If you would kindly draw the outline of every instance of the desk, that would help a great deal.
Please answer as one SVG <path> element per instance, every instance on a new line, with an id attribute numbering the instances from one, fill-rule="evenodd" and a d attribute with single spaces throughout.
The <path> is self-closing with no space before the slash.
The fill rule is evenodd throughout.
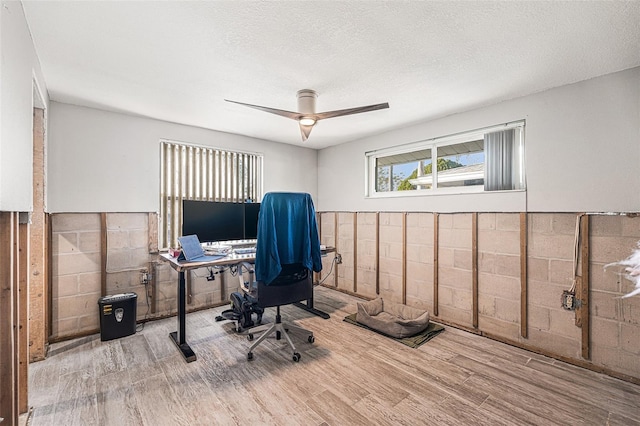
<path id="1" fill-rule="evenodd" d="M 232 253 L 222 258 L 211 261 L 195 262 L 178 261 L 167 253 L 159 254 L 160 260 L 167 262 L 172 268 L 178 272 L 177 303 L 177 317 L 178 327 L 176 332 L 171 332 L 170 337 L 181 352 L 187 362 L 191 362 L 197 359 L 196 355 L 189 345 L 186 340 L 186 295 L 185 272 L 199 268 L 210 267 L 216 267 L 234 265 L 244 262 L 255 263 L 255 253 L 243 254 Z M 313 308 L 313 297 L 308 300 L 306 305 L 301 303 L 294 304 L 297 306 L 322 317 L 328 319 L 330 315 Z M 321 253 L 335 252 L 335 248 L 328 247 Z"/>

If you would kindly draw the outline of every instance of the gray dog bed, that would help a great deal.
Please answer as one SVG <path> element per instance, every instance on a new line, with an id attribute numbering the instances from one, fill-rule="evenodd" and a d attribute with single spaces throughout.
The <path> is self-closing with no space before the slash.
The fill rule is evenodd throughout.
<path id="1" fill-rule="evenodd" d="M 388 335 L 397 338 L 402 338 L 412 336 L 426 329 L 429 324 L 429 313 L 426 311 L 400 304 L 389 302 L 384 302 L 382 298 L 378 298 L 367 302 L 357 302 L 357 322 Z"/>

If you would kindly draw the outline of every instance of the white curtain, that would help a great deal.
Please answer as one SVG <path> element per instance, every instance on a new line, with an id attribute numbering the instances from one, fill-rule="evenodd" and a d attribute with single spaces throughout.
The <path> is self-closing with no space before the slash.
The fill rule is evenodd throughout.
<path id="1" fill-rule="evenodd" d="M 514 178 L 515 173 L 514 164 L 514 154 L 516 153 L 515 140 L 515 129 L 509 129 L 507 130 L 484 134 L 485 165 L 485 174 L 484 187 L 485 191 L 504 190 L 508 190 L 515 189 L 518 184 Z"/>

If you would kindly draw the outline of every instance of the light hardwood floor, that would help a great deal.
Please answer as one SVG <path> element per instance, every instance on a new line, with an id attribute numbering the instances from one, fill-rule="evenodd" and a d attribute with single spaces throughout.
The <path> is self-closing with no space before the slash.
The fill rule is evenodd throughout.
<path id="1" fill-rule="evenodd" d="M 33 408 L 27 423 L 34 425 L 249 425 L 468 425 L 472 424 L 507 425 L 621 425 L 640 424 L 640 386 L 615 379 L 449 327 L 417 350 L 343 321 L 346 315 L 355 312 L 358 299 L 329 289 L 316 287 L 316 307 L 330 313 L 332 319 L 324 320 L 292 306 L 283 308 L 283 316 L 314 332 L 316 341 L 312 344 L 293 338 L 303 358 L 295 364 L 284 340 L 270 339 L 254 351 L 255 359 L 246 361 L 247 338 L 235 333 L 230 322 L 215 322 L 214 317 L 227 307 L 187 314 L 187 339 L 197 354 L 198 361 L 186 363 L 167 336 L 177 328 L 174 318 L 147 323 L 143 331 L 121 339 L 101 343 L 98 335 L 52 345 L 47 359 L 30 365 L 29 403 Z M 273 309 L 268 309 L 264 320 L 273 321 Z"/>

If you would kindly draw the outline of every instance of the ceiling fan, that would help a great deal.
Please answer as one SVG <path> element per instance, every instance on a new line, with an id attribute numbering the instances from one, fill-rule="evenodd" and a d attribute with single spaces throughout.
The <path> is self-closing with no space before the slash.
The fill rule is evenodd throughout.
<path id="1" fill-rule="evenodd" d="M 225 101 L 242 105 L 285 117 L 298 121 L 302 136 L 303 141 L 307 140 L 314 125 L 320 120 L 354 114 L 389 108 L 389 103 L 383 103 L 345 109 L 315 113 L 315 106 L 318 94 L 313 90 L 307 89 L 297 91 L 298 107 L 299 112 L 295 112 L 256 105 L 225 99 Z"/>

